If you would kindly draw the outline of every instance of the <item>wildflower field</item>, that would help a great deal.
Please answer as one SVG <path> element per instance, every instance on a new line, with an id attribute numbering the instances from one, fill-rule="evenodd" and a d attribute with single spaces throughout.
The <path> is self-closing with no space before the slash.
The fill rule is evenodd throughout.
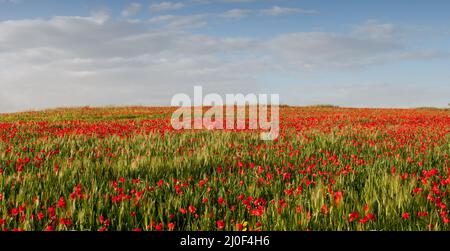
<path id="1" fill-rule="evenodd" d="M 261 141 L 257 131 L 175 131 L 169 122 L 174 108 L 129 107 L 125 108 L 74 108 L 0 115 L 0 228 L 6 231 L 88 230 L 92 231 L 249 230 L 449 230 L 450 176 L 449 158 L 450 148 L 450 111 L 443 109 L 353 109 L 326 107 L 281 107 L 280 136 L 276 141 Z"/>

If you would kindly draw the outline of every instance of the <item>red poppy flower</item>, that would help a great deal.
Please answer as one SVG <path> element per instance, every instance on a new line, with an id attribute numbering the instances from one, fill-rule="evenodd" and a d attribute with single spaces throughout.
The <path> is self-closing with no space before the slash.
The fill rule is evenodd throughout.
<path id="1" fill-rule="evenodd" d="M 250 211 L 251 215 L 256 216 L 262 216 L 264 214 L 264 210 L 262 209 L 255 209 Z"/>
<path id="2" fill-rule="evenodd" d="M 99 218 L 100 223 L 103 224 L 105 219 L 103 215 L 100 215 Z"/>
<path id="3" fill-rule="evenodd" d="M 396 167 L 392 167 L 391 169 L 391 173 L 394 174 L 396 173 Z"/>
<path id="4" fill-rule="evenodd" d="M 40 212 L 37 214 L 37 218 L 39 221 L 43 219 L 45 216 L 42 212 Z"/>
<path id="5" fill-rule="evenodd" d="M 359 218 L 359 214 L 356 212 L 351 212 L 349 215 L 349 222 L 352 222 L 358 219 Z"/>
<path id="6" fill-rule="evenodd" d="M 334 200 L 336 204 L 340 204 L 341 200 L 342 202 L 343 196 L 343 192 L 339 191 L 337 192 L 335 192 L 334 196 Z"/>
<path id="7" fill-rule="evenodd" d="M 362 218 L 357 222 L 364 224 L 366 224 L 369 220 L 370 219 L 366 216 Z"/>
<path id="8" fill-rule="evenodd" d="M 367 212 L 369 211 L 369 205 L 365 204 L 364 207 L 364 211 Z"/>
<path id="9" fill-rule="evenodd" d="M 426 212 L 418 212 L 417 216 L 419 217 L 417 218 L 425 217 L 429 214 Z"/>
<path id="10" fill-rule="evenodd" d="M 59 201 L 58 202 L 58 208 L 65 208 L 66 207 L 66 203 L 64 197 L 60 197 Z"/>
<path id="11" fill-rule="evenodd" d="M 13 208 L 11 211 L 11 215 L 13 216 L 17 216 L 19 214 L 19 210 L 17 208 Z"/>
<path id="12" fill-rule="evenodd" d="M 324 214 L 328 214 L 329 213 L 329 209 L 327 205 L 323 205 L 321 209 L 321 212 Z"/>
<path id="13" fill-rule="evenodd" d="M 201 187 L 202 187 L 208 182 L 208 178 L 206 178 L 201 180 L 200 180 L 198 185 Z"/>
<path id="14" fill-rule="evenodd" d="M 221 220 L 219 220 L 216 222 L 218 229 L 223 229 L 225 227 L 225 223 Z"/>
<path id="15" fill-rule="evenodd" d="M 60 220 L 60 224 L 63 225 L 67 226 L 71 225 L 71 221 L 70 220 L 65 218 L 61 218 Z"/>

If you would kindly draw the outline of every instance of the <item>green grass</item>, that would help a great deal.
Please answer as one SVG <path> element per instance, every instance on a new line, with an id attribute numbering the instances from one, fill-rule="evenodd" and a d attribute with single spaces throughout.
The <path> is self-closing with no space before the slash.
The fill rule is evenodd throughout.
<path id="1" fill-rule="evenodd" d="M 169 223 L 175 224 L 174 230 L 219 230 L 216 221 L 224 220 L 226 230 L 238 230 L 237 224 L 247 222 L 251 229 L 274 230 L 449 230 L 449 226 L 443 222 L 445 210 L 426 198 L 429 193 L 447 205 L 449 201 L 449 187 L 440 183 L 448 177 L 449 134 L 439 130 L 449 118 L 439 114 L 442 121 L 433 121 L 434 127 L 411 126 L 407 131 L 403 120 L 391 121 L 389 128 L 379 125 L 375 131 L 366 124 L 387 120 L 383 116 L 368 118 L 362 113 L 345 122 L 343 129 L 328 121 L 335 116 L 320 111 L 318 126 L 300 131 L 285 127 L 280 140 L 267 142 L 259 140 L 259 134 L 250 132 L 200 131 L 173 132 L 169 130 L 162 135 L 159 124 L 146 131 L 146 124 L 139 124 L 142 120 L 166 117 L 169 111 L 144 111 L 117 110 L 109 108 L 105 110 L 95 109 L 87 113 L 80 110 L 68 110 L 8 115 L 3 121 L 0 146 L 0 195 L 0 219 L 4 220 L 1 228 L 33 230 L 43 230 L 50 226 L 57 230 L 97 230 L 106 225 L 99 220 L 101 215 L 110 221 L 107 230 L 153 229 L 162 222 L 164 230 L 168 230 Z M 118 125 L 132 128 L 125 136 L 118 133 L 97 134 L 55 133 L 50 128 L 67 129 L 67 120 L 81 120 L 86 124 L 115 129 Z M 427 184 L 422 184 L 423 170 L 437 169 L 438 173 L 427 177 Z M 79 184 L 83 197 L 70 198 Z M 357 222 L 372 213 L 376 218 L 365 223 Z M 41 119 L 52 122 L 44 128 L 35 122 Z M 19 173 L 18 166 L 26 157 L 30 159 Z M 335 202 L 336 192 L 343 192 L 342 202 Z M 60 208 L 56 205 L 62 196 L 67 204 Z M 354 221 L 348 220 L 352 211 L 360 216 Z M 16 216 L 11 211 L 21 206 L 25 208 Z M 305 114 L 298 114 L 296 123 L 302 123 Z M 252 215 L 252 210 L 263 210 L 262 216 Z M 418 218 L 417 212 L 427 212 L 429 216 Z M 423 188 L 422 194 L 414 194 L 414 188 Z M 196 208 L 195 214 L 188 212 L 189 205 Z M 55 217 L 49 213 L 49 207 L 55 207 Z M 122 196 L 123 200 L 113 203 L 115 196 Z M 402 219 L 403 213 L 410 213 L 410 219 Z M 70 219 L 70 224 L 61 224 L 61 219 Z M 285 113 L 293 110 L 300 113 L 296 108 L 286 108 Z M 44 216 L 41 220 L 35 219 L 41 212 Z M 23 124 L 11 121 L 32 121 Z M 436 195 L 433 183 L 438 183 Z M 219 198 L 225 199 L 223 204 L 218 203 Z M 188 209 L 185 215 L 179 209 Z M 164 180 L 163 185 L 157 186 L 160 180 Z M 408 156 L 415 162 L 407 162 Z M 260 198 L 262 203 L 253 203 Z M 137 178 L 141 182 L 132 184 Z"/>

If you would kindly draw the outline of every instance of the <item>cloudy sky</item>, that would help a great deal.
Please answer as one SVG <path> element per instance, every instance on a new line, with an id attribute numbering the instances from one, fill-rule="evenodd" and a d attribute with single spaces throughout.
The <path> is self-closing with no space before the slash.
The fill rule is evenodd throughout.
<path id="1" fill-rule="evenodd" d="M 181 92 L 191 94 L 195 85 L 202 85 L 205 93 L 279 93 L 282 103 L 294 105 L 329 104 L 358 107 L 388 107 L 447 106 L 450 99 L 450 1 L 379 0 L 375 1 L 347 0 L 198 0 L 176 1 L 30 0 L 0 0 L 0 113 L 62 106 L 141 105 L 169 105 L 173 95 Z"/>

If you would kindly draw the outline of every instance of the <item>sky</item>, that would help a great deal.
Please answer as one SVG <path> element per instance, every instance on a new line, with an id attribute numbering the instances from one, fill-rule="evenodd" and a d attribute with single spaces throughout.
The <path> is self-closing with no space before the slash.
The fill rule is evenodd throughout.
<path id="1" fill-rule="evenodd" d="M 220 95 L 243 93 L 279 94 L 281 103 L 292 105 L 332 104 L 347 107 L 416 107 L 427 106 L 446 107 L 450 102 L 450 1 L 442 0 L 419 1 L 411 0 L 382 0 L 372 1 L 350 0 L 191 0 L 184 1 L 25 0 L 0 0 L 0 113 L 59 107 L 84 106 L 136 105 L 161 106 L 170 105 L 172 97 L 179 93 L 193 94 L 193 86 L 202 86 L 204 94 L 215 93 Z"/>

